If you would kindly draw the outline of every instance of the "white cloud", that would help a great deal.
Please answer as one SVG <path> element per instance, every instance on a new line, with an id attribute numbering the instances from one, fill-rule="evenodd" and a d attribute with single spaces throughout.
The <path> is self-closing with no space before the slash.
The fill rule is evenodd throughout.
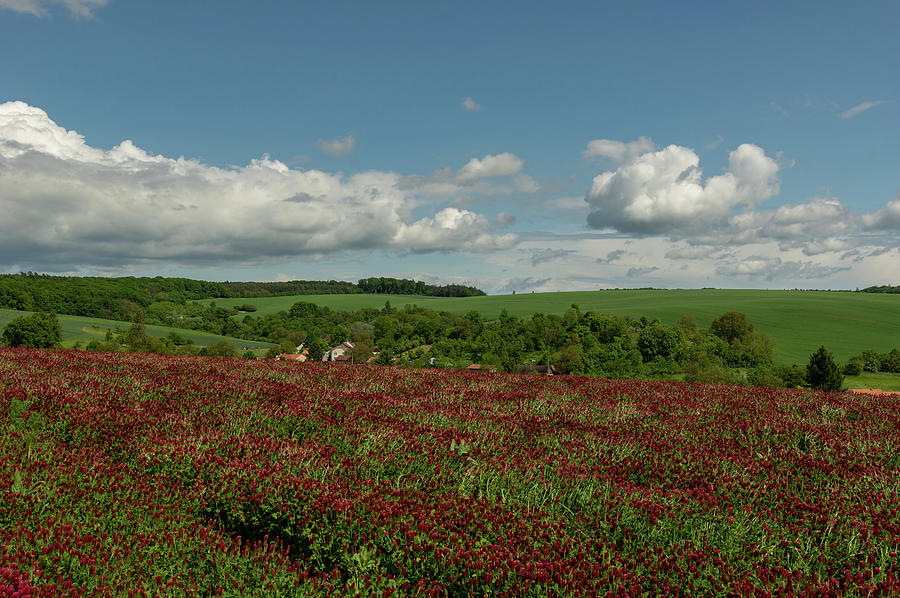
<path id="1" fill-rule="evenodd" d="M 738 207 L 752 208 L 778 193 L 778 164 L 756 145 L 744 144 L 730 153 L 727 173 L 704 180 L 697 155 L 689 148 L 671 145 L 659 151 L 641 154 L 624 163 L 615 171 L 607 171 L 595 177 L 586 197 L 591 209 L 587 223 L 594 228 L 612 227 L 620 231 L 644 234 L 684 234 L 703 231 L 726 225 L 731 212 Z"/>
<path id="2" fill-rule="evenodd" d="M 352 153 L 355 149 L 356 145 L 356 141 L 353 135 L 349 135 L 341 139 L 335 139 L 326 141 L 320 140 L 317 143 L 318 147 L 325 152 L 339 157 L 343 157 Z"/>
<path id="3" fill-rule="evenodd" d="M 839 116 L 843 119 L 849 119 L 857 116 L 863 112 L 887 102 L 883 100 L 879 100 L 877 101 L 871 101 L 863 102 L 843 112 Z"/>
<path id="4" fill-rule="evenodd" d="M 871 230 L 895 230 L 900 231 L 900 193 L 896 198 L 890 201 L 883 209 L 871 214 L 865 214 L 861 217 L 864 228 Z"/>
<path id="5" fill-rule="evenodd" d="M 845 233 L 855 226 L 855 219 L 848 209 L 836 198 L 827 197 L 823 198 L 813 198 L 804 204 L 784 205 L 779 207 L 772 213 L 764 214 L 763 217 L 770 216 L 769 220 L 761 229 L 761 234 L 766 237 L 781 239 L 808 239 Z"/>
<path id="6" fill-rule="evenodd" d="M 93 16 L 93 10 L 96 8 L 101 8 L 107 4 L 109 0 L 0 0 L 0 7 L 22 13 L 31 14 L 37 17 L 43 17 L 48 15 L 52 6 L 62 6 L 68 9 L 72 16 L 80 18 L 89 18 Z"/>
<path id="7" fill-rule="evenodd" d="M 593 157 L 607 157 L 612 159 L 618 163 L 630 162 L 642 154 L 651 151 L 655 149 L 655 145 L 652 140 L 643 136 L 634 141 L 626 143 L 619 141 L 604 139 L 593 140 L 588 143 L 586 148 L 582 153 L 582 157 L 586 159 Z"/>
<path id="8" fill-rule="evenodd" d="M 459 170 L 456 176 L 457 182 L 466 183 L 479 179 L 493 177 L 505 176 L 518 173 L 522 170 L 524 164 L 522 160 L 513 154 L 506 152 L 495 155 L 486 155 L 483 159 L 473 158 Z"/>
<path id="9" fill-rule="evenodd" d="M 432 218 L 423 218 L 408 225 L 402 225 L 396 236 L 396 243 L 417 252 L 436 251 L 455 251 L 461 249 L 478 252 L 492 251 L 511 248 L 519 240 L 515 234 L 493 235 L 493 225 L 482 215 L 465 210 L 449 207 L 440 211 Z"/>
<path id="10" fill-rule="evenodd" d="M 477 103 L 474 99 L 470 97 L 466 97 L 461 104 L 464 110 L 469 111 L 478 111 L 483 110 L 483 106 Z"/>
<path id="11" fill-rule="evenodd" d="M 18 101 L 0 104 L 0 253 L 6 263 L 54 266 L 118 267 L 149 263 L 257 263 L 261 260 L 336 255 L 357 250 L 394 249 L 414 251 L 491 251 L 515 244 L 516 235 L 494 235 L 494 224 L 475 212 L 446 207 L 430 218 L 413 219 L 412 212 L 418 201 L 398 184 L 401 178 L 395 173 L 370 171 L 347 177 L 316 170 L 296 170 L 265 156 L 243 167 L 220 169 L 196 161 L 149 154 L 128 140 L 107 151 L 89 146 L 81 135 L 58 126 L 45 112 Z"/>

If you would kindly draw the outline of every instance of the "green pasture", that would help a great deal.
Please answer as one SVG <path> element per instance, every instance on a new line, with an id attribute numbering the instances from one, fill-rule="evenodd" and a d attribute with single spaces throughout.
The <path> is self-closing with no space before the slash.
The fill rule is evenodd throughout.
<path id="1" fill-rule="evenodd" d="M 339 311 L 350 311 L 365 307 L 381 308 L 387 300 L 395 308 L 415 304 L 433 309 L 464 314 L 474 309 L 487 318 L 496 318 L 503 309 L 518 317 L 529 317 L 535 313 L 561 314 L 574 302 L 584 311 L 593 310 L 603 314 L 655 318 L 672 325 L 682 315 L 692 315 L 701 327 L 708 327 L 714 318 L 728 311 L 744 312 L 758 330 L 772 335 L 776 342 L 776 361 L 780 363 L 807 363 L 810 354 L 823 344 L 842 362 L 868 348 L 883 352 L 900 346 L 900 295 L 820 291 L 746 290 L 703 289 L 699 290 L 617 290 L 523 294 L 457 298 L 361 294 L 339 295 L 306 295 L 262 298 L 214 299 L 218 306 L 229 307 L 251 304 L 258 309 L 249 315 L 256 317 L 288 309 L 298 301 L 312 302 Z"/>
<path id="2" fill-rule="evenodd" d="M 70 348 L 80 341 L 82 346 L 93 340 L 104 341 L 107 330 L 127 330 L 131 323 L 105 319 L 59 314 L 57 316 L 63 331 L 63 347 Z M 198 331 L 154 325 L 146 325 L 145 329 L 150 336 L 163 337 L 174 332 L 198 346 L 208 346 L 223 340 L 239 349 L 244 346 L 253 349 L 264 349 L 270 347 L 271 343 L 238 339 Z M 29 315 L 34 312 L 0 309 L 0 332 L 11 321 L 16 318 Z"/>
<path id="3" fill-rule="evenodd" d="M 880 372 L 876 373 L 868 372 L 864 372 L 857 376 L 845 376 L 843 386 L 847 388 L 862 389 L 879 389 L 885 391 L 893 391 L 900 392 L 900 374 Z"/>

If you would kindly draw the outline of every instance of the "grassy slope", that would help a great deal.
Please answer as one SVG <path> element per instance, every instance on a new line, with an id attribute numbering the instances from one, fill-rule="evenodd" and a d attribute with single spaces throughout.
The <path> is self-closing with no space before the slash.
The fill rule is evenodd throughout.
<path id="1" fill-rule="evenodd" d="M 685 313 L 694 316 L 701 327 L 708 327 L 714 318 L 728 311 L 744 312 L 758 330 L 771 334 L 776 342 L 776 360 L 780 363 L 807 363 L 809 355 L 822 343 L 842 362 L 865 349 L 873 349 L 884 352 L 900 345 L 900 295 L 841 292 L 734 290 L 665 290 L 661 291 L 629 290 L 527 294 L 462 298 L 441 298 L 413 296 L 367 295 L 311 295 L 247 299 L 217 299 L 215 304 L 225 307 L 249 303 L 258 307 L 255 316 L 286 310 L 297 301 L 313 302 L 340 311 L 369 307 L 382 307 L 387 299 L 395 309 L 409 303 L 462 314 L 474 309 L 489 318 L 496 317 L 504 308 L 514 315 L 525 317 L 538 312 L 562 314 L 570 304 L 577 303 L 582 309 L 621 315 L 656 317 L 671 325 Z"/>
<path id="2" fill-rule="evenodd" d="M 846 376 L 844 382 L 843 386 L 847 388 L 872 389 L 880 389 L 886 391 L 893 391 L 900 392 L 900 374 L 886 373 L 877 373 L 865 372 L 857 376 Z"/>
<path id="3" fill-rule="evenodd" d="M 131 325 L 126 322 L 61 314 L 57 316 L 63 329 L 63 347 L 71 347 L 80 341 L 83 345 L 92 340 L 103 340 L 107 330 L 126 329 Z M 189 340 L 194 344 L 200 346 L 208 346 L 221 340 L 225 340 L 237 348 L 245 347 L 256 348 L 265 348 L 272 345 L 268 343 L 238 339 L 216 335 L 204 332 L 152 325 L 146 325 L 146 332 L 152 336 L 162 337 L 174 332 Z M 0 309 L 0 330 L 15 318 L 32 314 L 29 312 Z"/>

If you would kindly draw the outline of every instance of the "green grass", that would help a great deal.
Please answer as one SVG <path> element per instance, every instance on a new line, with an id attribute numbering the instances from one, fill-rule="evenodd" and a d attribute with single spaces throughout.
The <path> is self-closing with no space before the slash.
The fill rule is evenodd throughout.
<path id="1" fill-rule="evenodd" d="M 900 295 L 846 292 L 742 290 L 703 289 L 699 290 L 621 290 L 524 294 L 459 298 L 360 294 L 344 295 L 308 295 L 246 299 L 215 299 L 217 306 L 230 307 L 250 303 L 258 308 L 251 316 L 260 316 L 288 309 L 296 302 L 305 301 L 328 306 L 334 310 L 349 311 L 365 307 L 382 307 L 388 299 L 394 308 L 415 304 L 433 309 L 463 314 L 471 310 L 481 312 L 486 318 L 494 318 L 504 309 L 514 316 L 527 317 L 539 312 L 561 314 L 574 302 L 584 310 L 594 310 L 601 313 L 656 318 L 670 325 L 685 314 L 694 316 L 701 327 L 708 327 L 714 318 L 728 311 L 744 312 L 758 330 L 772 335 L 776 342 L 776 362 L 806 364 L 810 354 L 823 344 L 842 362 L 868 348 L 884 352 L 900 345 Z"/>
<path id="2" fill-rule="evenodd" d="M 858 389 L 880 389 L 886 391 L 895 391 L 900 392 L 900 374 L 888 373 L 877 373 L 865 372 L 857 376 L 845 376 L 843 387 Z"/>
<path id="3" fill-rule="evenodd" d="M 123 329 L 127 330 L 131 323 L 97 318 L 57 314 L 63 333 L 62 347 L 69 348 L 80 342 L 82 347 L 92 340 L 104 341 L 107 330 Z M 146 330 L 149 335 L 157 337 L 163 337 L 174 332 L 198 346 L 207 346 L 223 340 L 239 349 L 246 346 L 252 349 L 266 349 L 271 343 L 238 339 L 197 331 L 154 325 L 145 325 Z M 0 331 L 10 322 L 16 318 L 29 315 L 34 312 L 0 309 Z"/>

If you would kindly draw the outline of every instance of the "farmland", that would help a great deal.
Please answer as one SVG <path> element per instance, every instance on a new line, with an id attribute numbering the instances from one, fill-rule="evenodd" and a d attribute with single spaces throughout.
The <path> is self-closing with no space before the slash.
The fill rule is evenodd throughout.
<path id="1" fill-rule="evenodd" d="M 114 331 L 118 329 L 127 329 L 131 323 L 104 319 L 62 314 L 56 314 L 62 328 L 63 338 L 62 347 L 72 348 L 77 343 L 84 345 L 93 340 L 103 341 L 107 331 Z M 199 331 L 155 325 L 147 325 L 146 330 L 151 336 L 162 337 L 174 332 L 197 346 L 207 346 L 223 340 L 236 347 L 242 347 L 246 346 L 255 349 L 267 348 L 271 343 L 231 338 Z M 0 309 L 0 331 L 15 318 L 29 315 L 33 312 Z"/>
<path id="2" fill-rule="evenodd" d="M 0 348 L 0 593 L 27 595 L 89 594 L 318 595 L 722 595 L 896 595 L 900 590 L 900 470 L 900 399 L 790 390 L 580 378 L 341 366 L 209 358 Z"/>
<path id="3" fill-rule="evenodd" d="M 900 295 L 816 291 L 704 290 L 618 290 L 587 292 L 544 293 L 456 298 L 360 294 L 346 295 L 310 295 L 245 299 L 215 299 L 216 304 L 225 308 L 251 303 L 258 309 L 251 315 L 258 316 L 285 310 L 298 301 L 313 302 L 341 312 L 366 307 L 382 308 L 387 300 L 395 308 L 414 303 L 431 309 L 463 314 L 473 310 L 495 319 L 504 308 L 514 316 L 529 317 L 535 313 L 561 314 L 574 302 L 584 311 L 593 310 L 603 314 L 655 318 L 669 325 L 685 314 L 693 315 L 701 327 L 708 327 L 714 318 L 728 311 L 744 312 L 759 331 L 769 333 L 775 340 L 775 362 L 780 363 L 805 363 L 818 346 L 825 344 L 841 362 L 867 349 L 884 352 L 892 349 L 900 338 Z"/>

